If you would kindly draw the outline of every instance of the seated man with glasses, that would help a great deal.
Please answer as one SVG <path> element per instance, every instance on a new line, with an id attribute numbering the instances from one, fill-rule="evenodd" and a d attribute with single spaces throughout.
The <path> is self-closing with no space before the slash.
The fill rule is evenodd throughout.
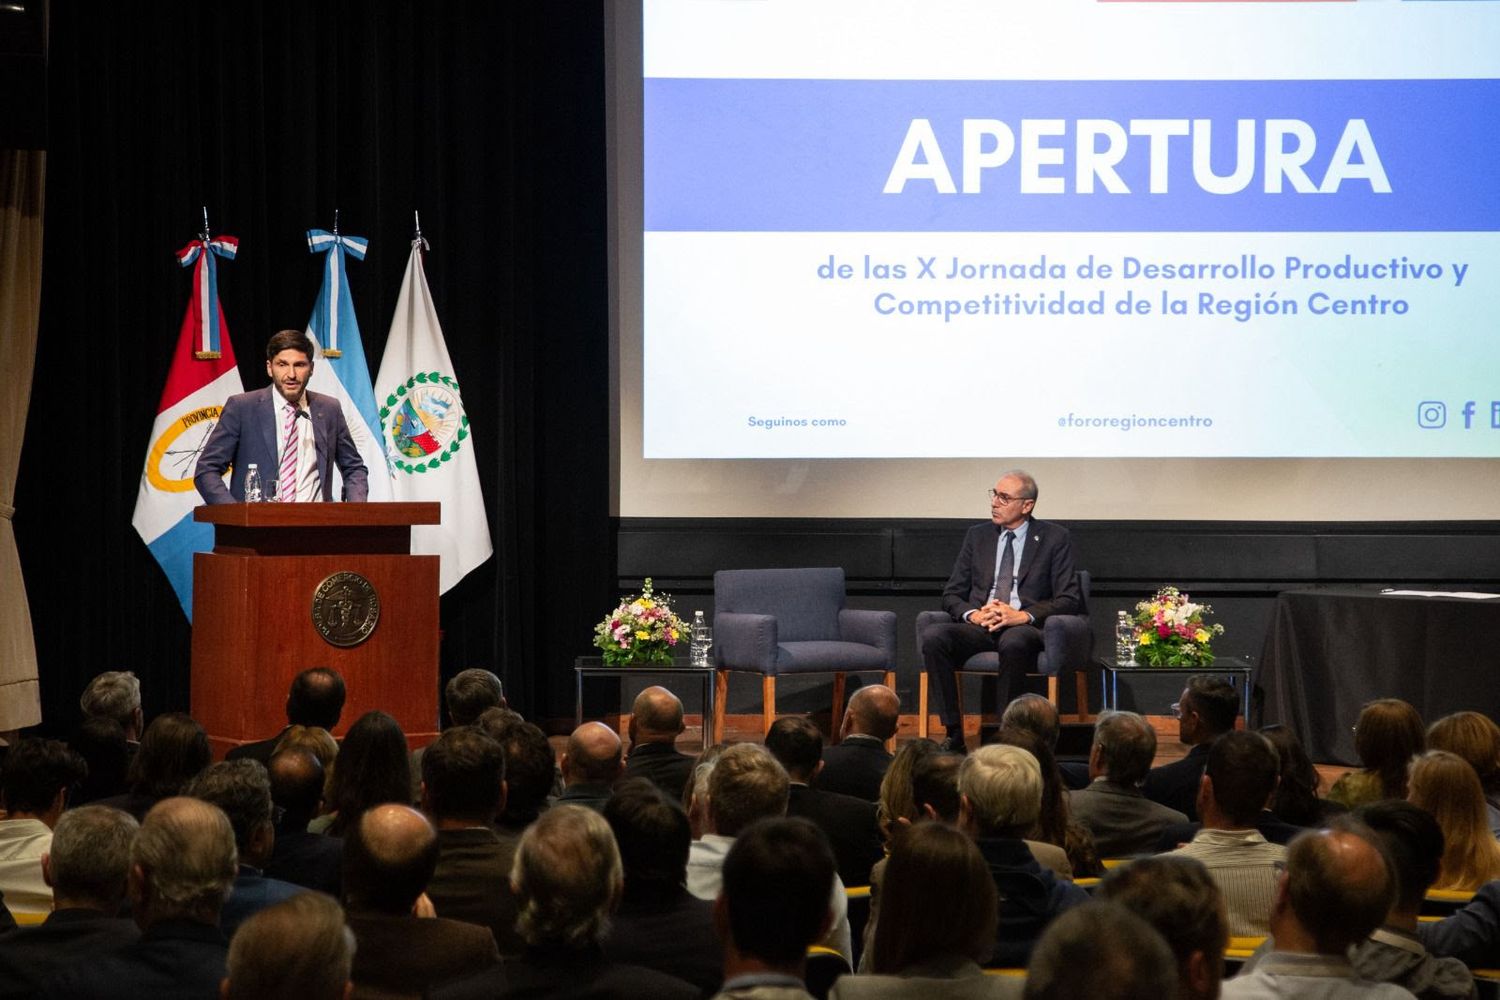
<path id="1" fill-rule="evenodd" d="M 995 650 L 999 655 L 998 698 L 1006 704 L 1022 676 L 1034 669 L 1043 644 L 1041 625 L 1050 614 L 1077 614 L 1083 605 L 1069 533 L 1061 526 L 1030 517 L 1039 493 L 1034 478 L 1017 469 L 1003 474 L 989 493 L 991 519 L 969 530 L 943 594 L 943 607 L 952 620 L 929 628 L 920 638 L 925 669 L 938 688 L 940 714 L 946 730 L 945 748 L 958 753 L 966 751 L 958 707 L 956 670 L 977 653 Z"/>

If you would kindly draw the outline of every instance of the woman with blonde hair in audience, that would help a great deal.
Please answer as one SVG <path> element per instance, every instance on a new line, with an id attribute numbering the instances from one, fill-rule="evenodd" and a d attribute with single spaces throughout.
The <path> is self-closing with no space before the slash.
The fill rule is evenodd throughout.
<path id="1" fill-rule="evenodd" d="M 1489 827 L 1483 791 L 1477 774 L 1465 760 L 1447 751 L 1432 750 L 1418 756 L 1411 762 L 1409 801 L 1433 815 L 1442 829 L 1445 847 L 1438 877 L 1432 888 L 1474 892 L 1487 882 L 1500 878 L 1500 845 Z"/>
<path id="2" fill-rule="evenodd" d="M 1398 699 L 1387 698 L 1368 702 L 1362 710 L 1355 728 L 1355 748 L 1364 768 L 1343 774 L 1330 790 L 1329 799 L 1351 809 L 1375 801 L 1406 798 L 1407 769 L 1412 757 L 1425 750 L 1425 728 L 1420 716 L 1411 705 Z"/>
<path id="3" fill-rule="evenodd" d="M 844 976 L 834 983 L 829 1000 L 884 1000 L 888 998 L 988 998 L 1020 996 L 1019 981 L 984 975 L 980 966 L 994 950 L 998 907 L 997 891 L 986 864 L 972 838 L 941 822 L 920 821 L 894 835 L 884 881 L 885 905 L 872 942 L 871 975 Z"/>
<path id="4" fill-rule="evenodd" d="M 1484 791 L 1491 832 L 1500 837 L 1500 727 L 1486 715 L 1473 711 L 1463 711 L 1448 715 L 1432 724 L 1427 733 L 1427 744 L 1430 749 L 1449 751 L 1466 760 L 1476 771 Z"/>

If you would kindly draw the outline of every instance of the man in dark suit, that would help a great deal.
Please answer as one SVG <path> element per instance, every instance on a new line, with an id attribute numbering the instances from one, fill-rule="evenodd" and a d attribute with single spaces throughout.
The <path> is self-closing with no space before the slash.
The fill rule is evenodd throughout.
<path id="1" fill-rule="evenodd" d="M 191 1000 L 216 996 L 225 971 L 227 941 L 219 929 L 221 910 L 234 882 L 237 860 L 233 830 L 227 817 L 217 807 L 197 799 L 178 797 L 163 799 L 149 810 L 132 845 L 128 889 L 132 914 L 142 933 L 139 940 L 116 953 L 69 965 L 44 985 L 39 996 L 72 1000 L 126 1000 L 139 997 Z"/>
<path id="2" fill-rule="evenodd" d="M 132 842 L 139 827 L 134 818 L 118 810 L 99 806 L 85 806 L 64 813 L 55 827 L 50 851 L 42 857 L 42 872 L 54 895 L 54 909 L 40 926 L 24 928 L 0 937 L 0 1000 L 17 1000 L 35 995 L 40 985 L 58 971 L 78 962 L 114 953 L 137 940 L 140 932 L 133 922 L 117 915 L 124 898 Z"/>
<path id="3" fill-rule="evenodd" d="M 368 497 L 367 470 L 345 420 L 338 398 L 306 391 L 313 370 L 314 348 L 310 339 L 300 330 L 281 330 L 268 341 L 266 370 L 273 383 L 262 389 L 230 396 L 198 459 L 193 481 L 206 504 L 245 502 L 245 475 L 250 465 L 257 465 L 264 485 L 278 480 L 277 499 L 284 501 L 334 501 L 332 474 L 336 463 L 343 480 L 343 500 L 362 503 Z M 230 486 L 223 485 L 223 473 L 232 467 Z"/>
<path id="4" fill-rule="evenodd" d="M 1082 602 L 1070 537 L 1066 528 L 1030 517 L 1038 496 L 1036 481 L 1027 473 L 1017 470 L 1003 474 L 991 490 L 991 521 L 969 529 L 943 594 L 943 607 L 952 620 L 929 628 L 921 637 L 923 661 L 930 679 L 936 682 L 946 736 L 944 748 L 958 753 L 966 750 L 958 708 L 956 671 L 974 654 L 993 650 L 999 653 L 999 700 L 1005 704 L 1022 676 L 1034 669 L 1042 647 L 1042 624 L 1050 614 L 1077 614 Z"/>
<path id="5" fill-rule="evenodd" d="M 685 889 L 686 869 L 692 834 L 686 814 L 662 789 L 643 778 L 626 778 L 619 783 L 603 813 L 619 846 L 624 874 L 624 890 L 608 936 L 603 943 L 607 959 L 644 966 L 693 983 L 708 997 L 717 991 L 722 979 L 722 949 L 714 931 L 712 902 L 696 898 Z"/>
<path id="6" fill-rule="evenodd" d="M 307 750 L 293 748 L 276 752 L 268 767 L 273 805 L 280 815 L 275 820 L 275 840 L 271 856 L 264 867 L 267 876 L 325 893 L 337 899 L 341 897 L 342 839 L 336 836 L 307 832 L 308 823 L 318 815 L 323 793 L 324 770 L 317 757 Z"/>
<path id="7" fill-rule="evenodd" d="M 1133 712 L 1105 712 L 1096 724 L 1089 764 L 1091 782 L 1086 788 L 1068 792 L 1069 814 L 1092 833 L 1099 858 L 1119 858 L 1153 851 L 1164 827 L 1186 821 L 1184 814 L 1143 797 L 1139 786 L 1149 770 L 1156 748 L 1155 732 L 1143 717 Z"/>
<path id="8" fill-rule="evenodd" d="M 786 770 L 790 781 L 787 815 L 808 818 L 829 838 L 838 866 L 838 873 L 845 886 L 869 886 L 871 868 L 883 855 L 882 840 L 878 829 L 875 805 L 871 802 L 812 786 L 823 767 L 821 732 L 807 719 L 796 715 L 777 719 L 766 736 L 765 746 Z"/>
<path id="9" fill-rule="evenodd" d="M 431 912 L 423 893 L 436 867 L 439 849 L 436 830 L 422 814 L 407 806 L 391 803 L 369 809 L 346 835 L 344 876 L 347 922 L 358 942 L 351 976 L 356 988 L 390 994 L 424 994 L 443 983 L 475 973 L 500 962 L 492 933 L 486 928 L 437 916 L 426 918 L 415 915 L 420 904 Z"/>
<path id="10" fill-rule="evenodd" d="M 241 922 L 259 910 L 304 891 L 303 887 L 266 876 L 263 869 L 274 848 L 273 804 L 267 771 L 259 762 L 248 760 L 215 763 L 193 778 L 184 789 L 184 794 L 210 803 L 222 809 L 233 827 L 239 864 L 233 890 L 222 908 L 220 926 L 226 938 L 231 938 Z"/>
<path id="11" fill-rule="evenodd" d="M 520 957 L 434 992 L 433 998 L 586 997 L 606 1000 L 648 997 L 664 1000 L 689 1000 L 702 996 L 697 986 L 646 967 L 611 962 L 601 953 L 601 938 L 622 892 L 622 864 L 609 824 L 599 813 L 586 807 L 559 805 L 548 810 L 525 832 L 517 849 L 513 885 L 520 911 L 518 925 L 527 948 Z"/>
<path id="12" fill-rule="evenodd" d="M 677 752 L 674 742 L 684 730 L 683 709 L 680 699 L 664 687 L 652 686 L 642 691 L 635 700 L 628 729 L 632 747 L 624 771 L 624 777 L 644 777 L 651 781 L 676 800 L 681 802 L 684 786 L 694 766 L 694 757 Z"/>
<path id="13" fill-rule="evenodd" d="M 437 828 L 439 852 L 436 868 L 426 890 L 439 916 L 487 927 L 493 934 L 501 955 L 518 955 L 524 946 L 515 928 L 517 910 L 509 879 L 516 845 L 500 838 L 491 825 L 502 806 L 505 794 L 505 759 L 500 743 L 475 726 L 459 726 L 448 729 L 426 749 L 422 759 L 421 806 Z"/>
<path id="14" fill-rule="evenodd" d="M 1234 687 L 1221 677 L 1198 675 L 1189 678 L 1174 711 L 1179 721 L 1179 741 L 1191 749 L 1183 759 L 1150 770 L 1142 788 L 1146 797 L 1184 814 L 1192 821 L 1198 821 L 1197 796 L 1212 742 L 1233 729 L 1241 700 Z"/>
<path id="15" fill-rule="evenodd" d="M 564 789 L 556 804 L 583 805 L 601 812 L 610 795 L 613 785 L 622 772 L 622 742 L 613 729 L 601 722 L 588 722 L 579 727 L 571 734 L 561 762 Z"/>
<path id="16" fill-rule="evenodd" d="M 885 748 L 885 742 L 894 737 L 899 719 L 900 701 L 896 693 L 883 684 L 862 686 L 851 698 L 843 718 L 839 743 L 823 750 L 823 767 L 818 776 L 818 786 L 825 791 L 840 793 L 875 803 L 879 799 L 880 785 L 893 757 Z"/>
<path id="17" fill-rule="evenodd" d="M 346 697 L 346 689 L 342 676 L 330 668 L 319 667 L 300 671 L 290 686 L 285 708 L 288 725 L 279 733 L 269 739 L 241 745 L 227 751 L 226 760 L 253 759 L 267 765 L 277 744 L 290 727 L 296 725 L 323 729 L 331 732 L 338 725 Z"/>

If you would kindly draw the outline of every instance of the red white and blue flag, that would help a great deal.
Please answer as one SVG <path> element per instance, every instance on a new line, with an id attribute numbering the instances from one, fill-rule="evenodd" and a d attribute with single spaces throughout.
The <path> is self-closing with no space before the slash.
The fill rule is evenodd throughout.
<path id="1" fill-rule="evenodd" d="M 232 236 L 209 237 L 205 234 L 176 252 L 181 267 L 194 267 L 192 295 L 187 306 L 150 437 L 132 523 L 167 576 L 187 616 L 191 622 L 193 553 L 213 548 L 213 526 L 192 521 L 192 510 L 201 503 L 192 478 L 199 454 L 230 395 L 244 391 L 217 291 L 217 259 L 234 260 L 239 242 Z"/>

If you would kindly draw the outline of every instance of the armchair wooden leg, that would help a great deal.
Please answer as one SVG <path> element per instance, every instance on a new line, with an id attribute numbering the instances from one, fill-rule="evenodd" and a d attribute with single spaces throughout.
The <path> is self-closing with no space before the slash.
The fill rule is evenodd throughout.
<path id="1" fill-rule="evenodd" d="M 1074 670 L 1078 720 L 1085 723 L 1092 719 L 1088 704 L 1088 678 L 1086 672 L 1082 670 Z"/>
<path id="2" fill-rule="evenodd" d="M 917 730 L 919 738 L 927 738 L 929 732 L 928 677 L 926 669 L 919 671 L 918 688 L 918 719 Z"/>
<path id="3" fill-rule="evenodd" d="M 896 676 L 894 671 L 886 671 L 883 676 L 883 684 L 893 691 L 895 691 L 896 681 Z M 895 748 L 895 738 L 893 734 L 891 738 L 885 741 L 885 748 L 887 752 L 894 752 Z"/>
<path id="4" fill-rule="evenodd" d="M 715 700 L 709 746 L 723 742 L 723 736 L 728 690 L 728 683 L 729 671 L 725 669 L 717 669 L 715 675 Z"/>
<path id="5" fill-rule="evenodd" d="M 1047 697 L 1056 710 L 1058 707 L 1059 680 L 1056 674 L 1047 676 Z"/>
<path id="6" fill-rule="evenodd" d="M 776 679 L 774 675 L 763 675 L 762 687 L 763 691 L 763 738 L 767 735 L 776 717 L 775 703 L 776 699 Z"/>
<path id="7" fill-rule="evenodd" d="M 842 672 L 835 672 L 833 678 L 832 697 L 830 723 L 831 728 L 830 743 L 836 744 L 840 740 L 846 688 L 846 674 Z"/>

